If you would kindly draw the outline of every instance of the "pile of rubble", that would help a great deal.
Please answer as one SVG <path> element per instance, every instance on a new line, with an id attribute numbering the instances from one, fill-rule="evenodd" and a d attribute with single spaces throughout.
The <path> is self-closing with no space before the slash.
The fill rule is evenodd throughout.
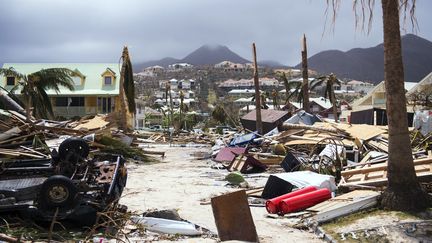
<path id="1" fill-rule="evenodd" d="M 126 211 L 118 202 L 126 185 L 127 175 L 126 161 L 141 161 L 149 159 L 145 151 L 138 147 L 138 136 L 132 133 L 126 133 L 118 129 L 114 118 L 108 115 L 89 116 L 77 121 L 28 120 L 23 114 L 10 110 L 0 110 L 0 213 L 12 216 L 15 212 L 35 221 L 55 222 L 60 220 L 69 222 L 79 226 L 88 226 L 101 225 L 103 221 L 114 218 L 114 214 Z"/>
<path id="2" fill-rule="evenodd" d="M 387 184 L 388 132 L 387 126 L 380 126 L 360 124 L 343 124 L 324 121 L 317 117 L 301 111 L 288 119 L 281 111 L 268 111 L 272 114 L 263 115 L 263 130 L 267 133 L 261 136 L 255 132 L 237 133 L 227 137 L 216 139 L 212 148 L 213 160 L 231 172 L 229 179 L 235 178 L 234 183 L 258 177 L 266 179 L 246 184 L 249 189 L 245 191 L 244 197 L 248 197 L 249 205 L 257 205 L 265 206 L 268 213 L 286 217 L 295 217 L 300 219 L 301 225 L 317 225 L 339 217 L 375 206 L 381 193 Z M 430 188 L 432 159 L 431 147 L 432 133 L 421 134 L 416 130 L 412 130 L 412 147 L 415 169 L 418 179 L 422 182 L 426 189 Z M 249 114 L 241 119 L 245 131 L 253 130 L 255 125 L 254 114 Z M 219 234 L 233 230 L 218 219 L 219 212 L 214 212 Z M 219 196 L 218 199 L 212 202 L 213 209 L 218 208 Z M 251 240 L 249 236 L 243 235 L 243 240 Z M 252 173 L 260 173 L 253 178 Z M 231 200 L 228 195 L 221 196 Z M 232 201 L 230 205 L 237 204 Z M 227 214 L 232 213 L 228 209 Z M 232 220 L 240 216 L 236 215 Z"/>

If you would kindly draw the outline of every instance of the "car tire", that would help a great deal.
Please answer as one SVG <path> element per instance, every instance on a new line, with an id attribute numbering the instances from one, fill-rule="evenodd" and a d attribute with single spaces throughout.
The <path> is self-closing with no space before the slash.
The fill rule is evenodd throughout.
<path id="1" fill-rule="evenodd" d="M 60 175 L 54 175 L 45 180 L 41 187 L 39 194 L 38 201 L 39 206 L 44 209 L 53 209 L 57 207 L 64 209 L 72 208 L 77 200 L 78 190 L 72 181 L 72 180 L 67 177 Z"/>
<path id="2" fill-rule="evenodd" d="M 65 140 L 60 144 L 58 151 L 59 156 L 62 161 L 67 161 L 73 163 L 75 163 L 84 159 L 88 156 L 90 150 L 89 146 L 86 141 L 86 140 L 79 138 L 69 138 Z"/>

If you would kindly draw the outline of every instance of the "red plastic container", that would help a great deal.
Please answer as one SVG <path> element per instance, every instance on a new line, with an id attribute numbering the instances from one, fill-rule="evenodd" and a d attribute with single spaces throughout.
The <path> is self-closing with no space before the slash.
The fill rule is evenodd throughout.
<path id="1" fill-rule="evenodd" d="M 299 211 L 308 208 L 326 200 L 331 198 L 331 191 L 325 188 L 303 194 L 288 198 L 281 201 L 279 205 L 280 213 L 283 214 Z"/>
<path id="2" fill-rule="evenodd" d="M 317 188 L 313 186 L 307 186 L 307 187 L 300 189 L 296 191 L 285 194 L 266 201 L 266 208 L 268 212 L 272 214 L 276 214 L 279 213 L 279 205 L 282 200 L 299 195 L 317 190 Z"/>

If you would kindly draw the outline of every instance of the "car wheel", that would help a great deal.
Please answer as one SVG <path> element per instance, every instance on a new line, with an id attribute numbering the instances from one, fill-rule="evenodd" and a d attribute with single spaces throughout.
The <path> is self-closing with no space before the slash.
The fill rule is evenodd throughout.
<path id="1" fill-rule="evenodd" d="M 39 200 L 38 202 L 41 208 L 49 209 L 57 207 L 64 208 L 68 208 L 73 207 L 77 197 L 78 191 L 77 187 L 73 184 L 72 180 L 67 177 L 60 175 L 56 175 L 50 177 L 42 184 L 39 195 Z"/>

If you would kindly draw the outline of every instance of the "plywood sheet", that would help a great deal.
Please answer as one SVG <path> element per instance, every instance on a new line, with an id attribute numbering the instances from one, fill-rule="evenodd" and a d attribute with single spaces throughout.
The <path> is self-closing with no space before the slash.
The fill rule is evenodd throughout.
<path id="1" fill-rule="evenodd" d="M 212 198 L 211 203 L 214 217 L 220 240 L 222 241 L 235 240 L 253 242 L 258 242 L 258 237 L 251 213 L 249 207 L 246 194 L 244 190 L 235 192 Z"/>
<path id="2" fill-rule="evenodd" d="M 80 124 L 74 128 L 75 130 L 86 129 L 88 130 L 101 129 L 108 125 L 110 123 L 106 121 L 105 122 L 104 117 L 100 116 L 96 116 L 92 119 L 91 119 L 86 122 Z"/>

